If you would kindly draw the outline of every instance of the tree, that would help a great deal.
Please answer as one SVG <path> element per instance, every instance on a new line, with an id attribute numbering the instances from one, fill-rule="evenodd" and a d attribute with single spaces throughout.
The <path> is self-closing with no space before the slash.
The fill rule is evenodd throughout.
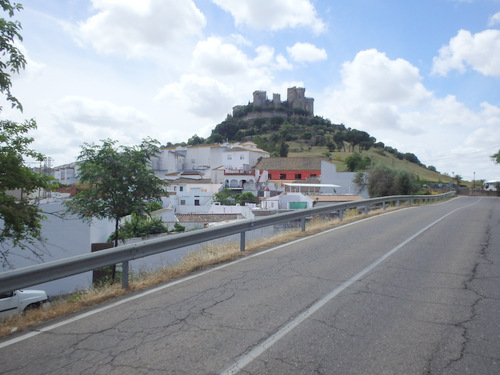
<path id="1" fill-rule="evenodd" d="M 248 203 L 256 203 L 256 199 L 253 193 L 248 191 L 240 194 L 236 196 L 236 202 L 240 204 L 240 205 L 244 205 Z"/>
<path id="2" fill-rule="evenodd" d="M 228 187 L 224 187 L 221 191 L 215 194 L 214 195 L 213 200 L 214 202 L 218 202 L 222 205 L 234 205 L 235 203 L 235 198 L 231 191 Z"/>
<path id="3" fill-rule="evenodd" d="M 49 189 L 53 187 L 50 177 L 34 171 L 26 165 L 26 159 L 30 159 L 40 162 L 44 161 L 44 156 L 30 148 L 30 144 L 35 140 L 26 134 L 36 128 L 36 122 L 32 119 L 20 124 L 7 120 L 0 120 L 0 235 L 0 260 L 3 266 L 9 266 L 8 256 L 12 247 L 11 245 L 30 250 L 35 257 L 39 259 L 40 255 L 36 249 L 36 243 L 41 242 L 41 221 L 45 218 L 39 207 L 29 199 L 30 194 L 43 189 Z M 18 99 L 11 94 L 11 74 L 16 73 L 25 68 L 26 61 L 23 55 L 15 45 L 16 40 L 23 41 L 20 34 L 21 24 L 17 21 L 10 21 L 4 18 L 0 18 L 0 53 L 2 57 L 0 61 L 0 90 L 12 107 L 22 111 L 22 106 Z M 9 0 L 0 0 L 0 7 L 12 18 L 16 11 L 23 9 L 19 3 L 11 5 Z M 11 241 L 8 246 L 4 246 L 7 241 Z"/>
<path id="4" fill-rule="evenodd" d="M 201 137 L 199 137 L 196 133 L 195 135 L 188 139 L 188 145 L 194 145 L 203 144 L 205 141 L 205 139 Z"/>
<path id="5" fill-rule="evenodd" d="M 371 197 L 376 197 L 396 195 L 409 195 L 417 193 L 419 188 L 419 185 L 417 180 L 405 170 L 395 170 L 383 165 L 377 165 L 370 170 L 368 181 L 368 192 Z"/>
<path id="6" fill-rule="evenodd" d="M 5 95 L 7 100 L 11 103 L 12 106 L 22 110 L 22 106 L 18 99 L 13 96 L 10 90 L 12 85 L 10 73 L 19 73 L 20 70 L 25 68 L 26 62 L 25 57 L 15 45 L 16 39 L 23 41 L 21 34 L 20 36 L 21 25 L 19 21 L 10 21 L 0 18 L 0 52 L 3 57 L 0 61 L 0 92 Z M 15 4 L 11 5 L 9 0 L 0 0 L 0 5 L 5 13 L 6 11 L 11 19 L 14 16 L 15 12 L 23 9 L 21 4 Z"/>
<path id="7" fill-rule="evenodd" d="M 344 144 L 345 138 L 345 132 L 343 131 L 339 131 L 334 134 L 333 140 L 337 146 L 337 147 L 339 150 L 343 149 L 345 153 L 346 150 L 345 147 L 345 142 Z"/>
<path id="8" fill-rule="evenodd" d="M 279 156 L 282 157 L 287 157 L 289 148 L 289 146 L 286 142 L 282 141 L 280 145 Z"/>
<path id="9" fill-rule="evenodd" d="M 97 145 L 85 143 L 77 160 L 79 164 L 79 177 L 83 190 L 66 203 L 68 211 L 75 214 L 82 219 L 89 220 L 93 218 L 115 220 L 115 232 L 114 244 L 118 246 L 119 222 L 121 218 L 130 214 L 143 215 L 148 212 L 148 208 L 151 202 L 159 202 L 166 193 L 164 189 L 166 183 L 157 177 L 151 167 L 150 159 L 159 153 L 158 140 L 144 139 L 140 145 L 129 147 L 115 147 L 117 141 L 108 139 L 101 141 L 102 145 Z"/>
<path id="10" fill-rule="evenodd" d="M 367 156 L 363 157 L 358 153 L 356 152 L 351 155 L 347 157 L 346 157 L 345 161 L 348 171 L 353 172 L 358 170 L 362 170 L 366 169 L 370 166 L 371 162 L 371 159 Z"/>
<path id="11" fill-rule="evenodd" d="M 500 164 L 500 150 L 495 154 L 491 155 L 491 159 L 497 164 Z"/>
<path id="12" fill-rule="evenodd" d="M 0 228 L 0 243 L 3 245 L 7 240 L 11 240 L 13 245 L 25 249 L 31 250 L 32 254 L 39 258 L 37 250 L 32 246 L 36 243 L 43 240 L 41 236 L 41 222 L 45 217 L 37 204 L 30 200 L 30 195 L 40 189 L 50 189 L 54 187 L 52 183 L 52 178 L 44 174 L 35 172 L 25 164 L 25 158 L 29 157 L 41 162 L 45 157 L 29 148 L 34 139 L 25 135 L 30 130 L 36 128 L 36 124 L 33 120 L 29 120 L 22 124 L 19 124 L 3 119 L 0 123 L 0 164 L 2 168 L 0 175 L 0 221 L 4 223 Z M 4 266 L 9 264 L 7 258 L 10 251 L 10 246 L 2 246 L 0 250 L 0 258 Z"/>

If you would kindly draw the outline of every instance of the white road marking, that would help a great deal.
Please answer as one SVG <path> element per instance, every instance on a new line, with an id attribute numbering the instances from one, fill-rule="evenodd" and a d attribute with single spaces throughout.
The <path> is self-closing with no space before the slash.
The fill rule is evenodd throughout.
<path id="1" fill-rule="evenodd" d="M 310 236 L 305 237 L 274 247 L 270 249 L 253 254 L 226 264 L 221 265 L 193 275 L 189 276 L 183 278 L 126 298 L 124 298 L 118 301 L 92 310 L 47 326 L 27 333 L 0 343 L 0 349 L 28 339 L 34 337 L 43 332 L 48 332 L 57 328 L 118 306 L 154 293 L 171 287 L 181 283 L 230 266 L 237 263 L 259 256 L 302 241 L 322 235 L 353 225 L 378 217 L 374 216 L 345 224 Z M 414 208 L 414 206 L 400 210 L 387 212 L 377 216 L 386 215 Z"/>
<path id="2" fill-rule="evenodd" d="M 237 373 L 247 365 L 267 350 L 278 341 L 339 294 L 364 276 L 373 269 L 414 239 L 450 215 L 464 208 L 474 205 L 478 202 L 453 210 L 422 229 L 398 245 L 358 273 L 330 292 L 317 302 L 301 313 L 294 319 L 285 325 L 275 333 L 267 338 L 266 340 L 256 346 L 249 352 L 241 356 L 229 367 L 219 375 L 232 375 Z"/>

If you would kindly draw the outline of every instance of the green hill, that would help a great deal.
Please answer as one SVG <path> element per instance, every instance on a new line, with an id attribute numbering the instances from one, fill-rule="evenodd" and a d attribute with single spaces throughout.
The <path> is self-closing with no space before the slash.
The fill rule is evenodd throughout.
<path id="1" fill-rule="evenodd" d="M 338 171 L 347 171 L 345 161 L 348 156 L 358 153 L 364 158 L 368 156 L 372 164 L 384 164 L 395 169 L 405 169 L 410 173 L 418 176 L 421 181 L 446 183 L 452 181 L 452 177 L 440 173 L 432 166 L 426 166 L 420 162 L 417 156 L 411 153 L 404 153 L 391 146 L 384 145 L 366 132 L 349 128 L 342 124 L 334 124 L 328 119 L 318 116 L 310 116 L 298 111 L 271 116 L 265 113 L 259 107 L 254 112 L 250 103 L 246 108 L 244 117 L 232 116 L 228 115 L 226 119 L 217 125 L 206 140 L 196 135 L 188 139 L 187 145 L 193 145 L 207 143 L 221 143 L 225 141 L 234 142 L 252 141 L 260 148 L 270 152 L 272 156 L 323 156 L 327 156 L 336 166 Z"/>

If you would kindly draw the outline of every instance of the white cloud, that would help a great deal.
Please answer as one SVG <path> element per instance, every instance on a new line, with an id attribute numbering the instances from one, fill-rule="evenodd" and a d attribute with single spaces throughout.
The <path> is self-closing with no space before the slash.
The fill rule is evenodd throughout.
<path id="1" fill-rule="evenodd" d="M 317 34 L 324 32 L 326 27 L 322 20 L 318 18 L 316 10 L 309 0 L 297 0 L 293 1 L 285 0 L 211 0 L 216 4 L 234 16 L 236 26 L 247 25 L 256 29 L 281 30 L 286 28 L 309 27 Z"/>
<path id="2" fill-rule="evenodd" d="M 452 70 L 457 70 L 463 74 L 468 66 L 486 76 L 500 77 L 500 30 L 486 30 L 473 35 L 468 31 L 464 30 L 460 30 L 455 38 L 451 39 L 449 45 L 442 47 L 439 51 L 439 56 L 434 58 L 433 70 L 433 74 L 445 75 Z"/>
<path id="3" fill-rule="evenodd" d="M 147 0 L 135 1 L 129 0 L 125 1 L 119 0 L 93 0 L 93 6 L 98 11 L 96 15 L 79 24 L 78 35 L 82 40 L 89 43 L 100 53 L 120 53 L 129 56 L 140 56 L 155 48 L 165 48 L 181 42 L 185 39 L 200 34 L 206 23 L 205 17 L 191 0 L 184 1 L 170 0 Z"/>
<path id="4" fill-rule="evenodd" d="M 273 72 L 277 70 L 290 69 L 290 65 L 282 55 L 275 55 L 274 49 L 268 46 L 258 46 L 255 50 L 255 55 L 252 59 L 236 46 L 216 37 L 210 37 L 205 40 L 199 42 L 193 52 L 192 66 L 175 82 L 164 85 L 156 97 L 157 102 L 170 107 L 176 111 L 188 113 L 200 121 L 212 120 L 212 124 L 221 121 L 227 114 L 231 112 L 232 106 L 246 102 L 252 96 L 249 87 L 253 89 L 260 88 L 268 89 L 271 85 L 273 80 Z M 202 135 L 198 130 L 197 134 Z"/>
<path id="5" fill-rule="evenodd" d="M 498 12 L 491 16 L 488 23 L 488 26 L 492 26 L 496 25 L 500 23 L 500 12 Z"/>
<path id="6" fill-rule="evenodd" d="M 117 138 L 124 139 L 123 135 L 151 124 L 146 115 L 141 113 L 135 108 L 127 106 L 119 106 L 110 102 L 91 99 L 86 97 L 72 96 L 68 96 L 61 99 L 54 105 L 50 109 L 56 124 L 60 124 L 63 132 L 68 132 L 68 134 L 77 134 L 83 139 L 90 139 Z"/>
<path id="7" fill-rule="evenodd" d="M 489 156 L 500 143 L 500 135 L 497 130 L 500 125 L 500 107 L 487 103 L 481 103 L 481 111 L 475 111 L 459 101 L 452 94 L 442 98 L 437 97 L 423 86 L 418 69 L 405 60 L 399 59 L 391 60 L 384 54 L 375 50 L 360 51 L 352 61 L 343 64 L 341 84 L 327 92 L 322 100 L 315 100 L 316 112 L 328 117 L 335 123 L 343 123 L 347 126 L 366 131 L 384 143 L 401 151 L 415 153 L 423 163 L 436 166 L 438 170 L 450 172 L 469 171 L 472 179 L 472 171 L 477 170 L 478 160 L 485 164 L 489 162 Z M 474 158 L 456 156 L 473 152 Z M 460 158 L 460 165 L 456 164 Z"/>
<path id="8" fill-rule="evenodd" d="M 193 52 L 193 69 L 197 72 L 201 72 L 220 79 L 232 79 L 231 85 L 235 85 L 234 78 L 236 75 L 239 81 L 244 81 L 250 79 L 249 83 L 261 77 L 268 77 L 276 70 L 290 69 L 291 67 L 285 58 L 281 55 L 276 56 L 273 48 L 268 46 L 259 46 L 255 48 L 255 57 L 251 58 L 233 44 L 226 43 L 220 38 L 214 37 L 210 37 L 198 43 Z"/>
<path id="9" fill-rule="evenodd" d="M 342 76 L 344 84 L 350 96 L 355 97 L 362 102 L 367 102 L 383 104 L 417 105 L 421 102 L 429 97 L 429 93 L 422 84 L 418 69 L 405 60 L 399 58 L 395 60 L 391 60 L 383 53 L 379 52 L 374 49 L 359 52 L 353 61 L 344 63 L 342 70 Z"/>
<path id="10" fill-rule="evenodd" d="M 291 47 L 287 47 L 287 51 L 293 60 L 299 62 L 313 62 L 327 59 L 327 53 L 325 49 L 321 49 L 309 43 L 297 43 Z"/>
<path id="11" fill-rule="evenodd" d="M 249 60 L 245 54 L 235 46 L 233 44 L 225 43 L 219 38 L 211 37 L 198 43 L 193 53 L 194 61 L 194 65 L 199 68 L 212 74 L 221 75 L 232 75 L 244 73 L 248 68 Z"/>
<path id="12" fill-rule="evenodd" d="M 200 117 L 208 117 L 219 122 L 233 105 L 232 90 L 224 84 L 212 78 L 200 76 L 193 74 L 186 74 L 181 77 L 180 81 L 172 84 L 165 85 L 160 91 L 155 100 L 166 102 L 180 110 L 190 112 Z"/>

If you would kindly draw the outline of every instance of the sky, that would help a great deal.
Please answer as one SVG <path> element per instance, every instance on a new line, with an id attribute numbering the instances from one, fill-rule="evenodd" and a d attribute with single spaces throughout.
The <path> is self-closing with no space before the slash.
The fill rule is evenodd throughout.
<path id="1" fill-rule="evenodd" d="M 17 44 L 28 60 L 26 69 L 12 78 L 12 93 L 23 103 L 23 114 L 4 105 L 0 117 L 18 121 L 33 117 L 38 123 L 33 148 L 51 158 L 52 167 L 75 161 L 84 143 L 98 143 L 107 137 L 127 146 L 138 144 L 146 137 L 157 139 L 161 144 L 185 142 L 193 135 L 208 137 L 214 127 L 232 113 L 233 106 L 251 102 L 255 90 L 265 90 L 269 98 L 278 92 L 285 101 L 287 87 L 305 87 L 307 97 L 314 98 L 314 114 L 351 128 L 365 131 L 386 145 L 416 155 L 421 162 L 451 176 L 460 175 L 464 180 L 500 179 L 500 167 L 489 158 L 500 149 L 500 0 L 187 0 L 19 0 L 25 8 L 14 17 L 21 22 L 23 41 Z"/>

